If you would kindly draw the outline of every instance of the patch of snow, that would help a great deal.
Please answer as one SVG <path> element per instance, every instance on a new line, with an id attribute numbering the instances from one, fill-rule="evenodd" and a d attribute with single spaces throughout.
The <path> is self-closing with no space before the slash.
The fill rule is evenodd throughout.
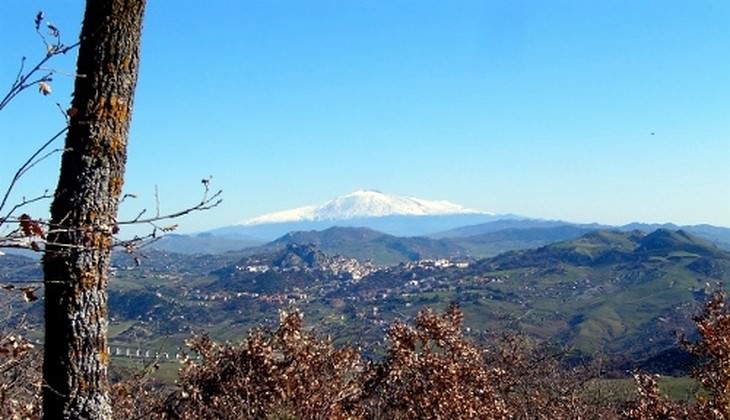
<path id="1" fill-rule="evenodd" d="M 250 225 L 270 223 L 276 223 L 293 221 L 314 220 L 316 213 L 317 206 L 307 206 L 271 213 L 250 219 L 239 224 Z"/>

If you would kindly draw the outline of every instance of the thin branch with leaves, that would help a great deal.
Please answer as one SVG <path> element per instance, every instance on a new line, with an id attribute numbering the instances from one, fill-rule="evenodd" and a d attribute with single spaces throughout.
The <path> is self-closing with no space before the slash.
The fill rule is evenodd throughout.
<path id="1" fill-rule="evenodd" d="M 46 23 L 48 34 L 53 39 L 50 40 L 42 33 L 41 28 L 44 18 L 43 12 L 38 12 L 34 20 L 36 32 L 41 38 L 46 48 L 46 55 L 41 59 L 28 71 L 24 73 L 27 57 L 22 57 L 18 72 L 15 79 L 6 95 L 0 101 L 0 111 L 4 109 L 15 97 L 25 90 L 38 85 L 39 91 L 44 95 L 48 95 L 52 92 L 50 83 L 53 81 L 53 75 L 59 72 L 58 70 L 46 68 L 45 65 L 55 57 L 66 54 L 78 47 L 81 42 L 76 42 L 66 46 L 61 39 L 61 32 L 56 26 L 49 22 Z"/>
<path id="2" fill-rule="evenodd" d="M 0 248 L 16 248 L 43 251 L 47 245 L 62 245 L 47 242 L 46 238 L 49 233 L 68 232 L 71 228 L 61 223 L 52 225 L 48 220 L 31 217 L 27 212 L 17 216 L 17 212 L 27 206 L 53 197 L 48 190 L 31 197 L 23 196 L 20 201 L 10 206 L 10 200 L 20 181 L 35 166 L 54 155 L 65 150 L 61 148 L 49 149 L 52 144 L 68 132 L 69 118 L 75 110 L 66 110 L 57 102 L 66 125 L 38 147 L 24 163 L 18 168 L 0 199 L 0 229 L 9 224 L 17 226 L 8 232 L 0 235 Z M 144 217 L 147 213 L 147 209 L 143 209 L 133 219 L 117 222 L 112 226 L 84 226 L 84 230 L 102 231 L 113 235 L 113 246 L 122 248 L 131 253 L 160 238 L 160 234 L 174 231 L 179 225 L 160 226 L 160 222 L 178 218 L 194 212 L 208 210 L 218 206 L 222 201 L 222 190 L 211 193 L 210 187 L 211 179 L 207 178 L 201 181 L 204 187 L 203 195 L 199 202 L 181 210 L 161 215 L 159 193 L 155 188 L 156 211 L 153 217 Z M 0 112 L 22 92 L 34 86 L 38 86 L 39 92 L 44 95 L 49 95 L 54 74 L 69 74 L 46 66 L 55 57 L 66 54 L 79 46 L 79 42 L 67 46 L 62 42 L 60 29 L 51 22 L 46 22 L 43 12 L 38 12 L 34 20 L 35 30 L 41 39 L 46 49 L 46 55 L 26 72 L 26 57 L 22 58 L 18 72 L 6 95 L 0 101 Z M 126 239 L 117 239 L 121 225 L 145 225 L 150 225 L 152 229 L 149 234 Z M 120 205 L 128 198 L 136 198 L 136 194 L 125 194 L 120 201 Z M 47 34 L 42 30 L 44 22 Z M 74 77 L 83 77 L 77 73 Z"/>

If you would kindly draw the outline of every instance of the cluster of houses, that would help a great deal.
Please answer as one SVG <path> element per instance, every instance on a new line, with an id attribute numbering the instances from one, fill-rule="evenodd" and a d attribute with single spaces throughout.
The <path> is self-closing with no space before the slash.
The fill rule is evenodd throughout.
<path id="1" fill-rule="evenodd" d="M 329 272 L 335 276 L 345 276 L 350 278 L 354 281 L 358 281 L 379 269 L 370 259 L 362 262 L 354 258 L 348 258 L 340 256 L 334 256 L 326 259 L 320 267 L 319 265 L 316 269 Z M 315 269 L 310 267 L 293 266 L 279 267 L 281 266 L 271 265 L 259 260 L 250 260 L 244 265 L 236 265 L 235 270 L 240 272 L 253 273 L 264 273 L 270 271 L 287 272 L 311 271 Z"/>

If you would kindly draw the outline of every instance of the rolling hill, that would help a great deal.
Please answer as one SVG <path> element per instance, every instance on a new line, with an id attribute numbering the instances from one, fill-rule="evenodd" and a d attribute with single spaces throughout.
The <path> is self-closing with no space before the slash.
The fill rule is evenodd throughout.
<path id="1" fill-rule="evenodd" d="M 366 228 L 333 227 L 322 231 L 293 232 L 285 235 L 267 245 L 275 248 L 290 244 L 315 244 L 327 254 L 338 254 L 363 260 L 372 260 L 381 265 L 391 265 L 406 261 L 412 261 L 427 258 L 441 258 L 451 256 L 467 256 L 468 250 L 454 241 L 433 239 L 422 237 L 398 237 Z"/>
<path id="2" fill-rule="evenodd" d="M 573 239 L 555 242 L 535 249 L 511 251 L 489 258 L 408 259 L 386 268 L 329 253 L 325 249 L 369 248 L 400 250 L 388 241 L 403 240 L 367 229 L 335 228 L 327 232 L 303 232 L 280 238 L 275 246 L 212 256 L 193 256 L 151 251 L 137 268 L 128 256 L 117 255 L 110 287 L 111 343 L 145 343 L 174 349 L 193 331 L 206 331 L 220 339 L 237 339 L 255 325 L 272 325 L 280 308 L 301 308 L 311 323 L 340 342 L 369 345 L 382 340 L 386 326 L 396 319 L 408 318 L 424 307 L 443 309 L 451 302 L 459 303 L 465 314 L 466 326 L 475 339 L 502 330 L 518 331 L 571 349 L 583 358 L 601 351 L 634 365 L 660 354 L 672 354 L 676 346 L 675 330 L 690 330 L 691 319 L 707 295 L 709 284 L 730 281 L 730 254 L 710 242 L 681 230 L 660 229 L 653 232 L 608 230 L 591 231 Z M 28 280 L 39 274 L 37 259 L 1 256 L 0 277 L 6 283 L 17 277 Z M 27 319 L 39 320 L 41 301 L 19 306 L 35 315 Z M 431 250 L 440 242 L 430 239 L 426 243 Z M 424 238 L 408 238 L 419 244 Z"/>

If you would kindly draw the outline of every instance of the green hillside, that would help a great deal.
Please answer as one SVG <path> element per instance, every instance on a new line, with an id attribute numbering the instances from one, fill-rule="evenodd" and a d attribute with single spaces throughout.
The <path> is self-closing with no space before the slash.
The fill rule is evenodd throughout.
<path id="1" fill-rule="evenodd" d="M 658 230 L 648 234 L 638 231 L 593 231 L 577 238 L 528 250 L 512 251 L 490 258 L 475 260 L 462 257 L 424 260 L 425 250 L 393 266 L 384 267 L 328 253 L 328 249 L 350 249 L 367 254 L 375 247 L 406 255 L 391 237 L 366 229 L 291 234 L 274 247 L 210 256 L 186 256 L 150 250 L 137 267 L 129 256 L 118 255 L 110 284 L 111 344 L 116 345 L 146 345 L 173 351 L 194 331 L 206 331 L 216 338 L 235 340 L 255 326 L 275 324 L 280 309 L 301 308 L 318 331 L 332 336 L 337 343 L 352 343 L 376 350 L 392 320 L 412 317 L 425 306 L 443 310 L 451 301 L 461 304 L 469 334 L 478 339 L 502 330 L 517 331 L 573 349 L 574 354 L 590 357 L 599 351 L 634 364 L 675 347 L 677 330 L 691 331 L 691 319 L 708 293 L 708 284 L 730 281 L 730 254 L 708 242 L 682 231 Z M 0 260 L 0 278 L 39 276 L 37 260 L 15 258 Z M 16 310 L 15 316 L 38 321 L 42 312 L 42 301 L 24 304 L 25 313 Z M 404 238 L 414 250 L 421 238 Z M 432 251 L 435 242 L 425 242 Z"/>
<path id="2" fill-rule="evenodd" d="M 400 237 L 386 234 L 367 228 L 341 227 L 335 227 L 320 231 L 306 231 L 294 232 L 287 234 L 268 245 L 267 249 L 294 243 L 299 244 L 315 244 L 324 252 L 330 254 L 337 254 L 362 260 L 370 259 L 381 265 L 391 265 L 406 261 L 412 261 L 425 258 L 435 258 L 448 256 L 465 255 L 469 252 L 465 248 L 454 241 L 427 238 L 423 237 Z"/>

